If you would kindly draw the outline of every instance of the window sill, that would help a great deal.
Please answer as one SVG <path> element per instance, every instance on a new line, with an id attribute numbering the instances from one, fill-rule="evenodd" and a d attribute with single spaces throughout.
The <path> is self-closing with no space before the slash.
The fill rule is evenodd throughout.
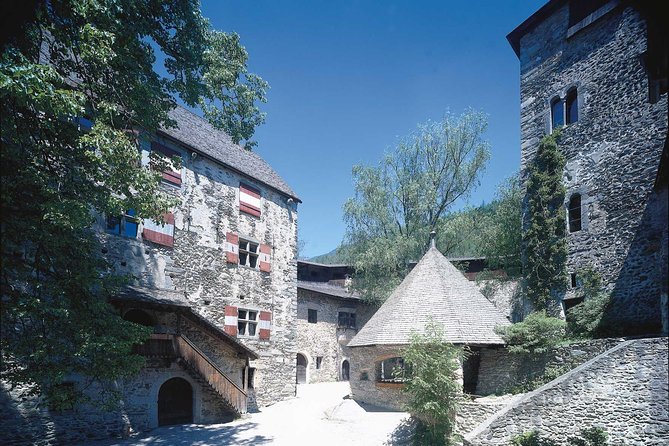
<path id="1" fill-rule="evenodd" d="M 579 22 L 568 28 L 567 33 L 567 39 L 569 39 L 580 31 L 586 28 L 597 21 L 602 17 L 610 12 L 617 7 L 619 3 L 617 0 L 613 0 L 599 8 Z"/>

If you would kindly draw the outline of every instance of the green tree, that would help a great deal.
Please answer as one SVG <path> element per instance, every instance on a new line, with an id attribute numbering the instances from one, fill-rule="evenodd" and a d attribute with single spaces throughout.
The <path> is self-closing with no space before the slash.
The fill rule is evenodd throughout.
<path id="1" fill-rule="evenodd" d="M 509 351 L 513 353 L 541 353 L 545 352 L 565 339 L 566 331 L 566 322 L 558 318 L 547 316 L 545 310 L 529 314 L 522 322 L 506 326 L 496 328 L 495 331 L 502 337 L 509 347 Z"/>
<path id="2" fill-rule="evenodd" d="M 466 197 L 477 184 L 489 157 L 488 144 L 482 138 L 487 126 L 485 115 L 470 110 L 459 117 L 448 115 L 441 121 L 422 124 L 416 132 L 401 140 L 393 153 L 387 154 L 377 167 L 354 166 L 355 197 L 348 200 L 344 206 L 344 218 L 347 224 L 344 246 L 344 255 L 356 270 L 356 285 L 368 298 L 383 300 L 404 276 L 409 262 L 418 259 L 424 253 L 431 230 L 437 230 L 439 247 L 445 242 L 442 229 L 443 218 L 456 200 Z"/>
<path id="3" fill-rule="evenodd" d="M 515 174 L 503 182 L 498 188 L 495 199 L 492 203 L 489 215 L 481 232 L 481 254 L 486 257 L 490 270 L 501 269 L 505 271 L 509 277 L 519 277 L 522 271 L 521 256 L 522 234 L 522 199 L 523 193 L 518 174 Z"/>
<path id="4" fill-rule="evenodd" d="M 565 188 L 562 182 L 562 177 L 566 158 L 560 153 L 556 140 L 559 135 L 555 132 L 541 140 L 535 157 L 529 166 L 529 174 L 526 185 L 526 217 L 523 234 L 523 265 L 524 293 L 536 310 L 547 309 L 554 313 L 559 294 L 563 291 L 566 285 L 566 260 L 567 256 L 566 225 L 564 208 Z"/>
<path id="5" fill-rule="evenodd" d="M 137 140 L 161 127 L 175 124 L 167 118 L 177 95 L 189 106 L 200 106 L 212 123 L 228 132 L 234 140 L 249 145 L 254 128 L 264 120 L 255 103 L 263 101 L 266 83 L 246 70 L 247 55 L 237 35 L 215 31 L 201 14 L 197 0 L 162 2 L 151 0 L 53 0 L 33 2 L 15 28 L 22 31 L 3 44 L 0 65 L 2 188 L 0 192 L 2 220 L 1 321 L 2 378 L 13 383 L 33 383 L 35 390 L 58 398 L 58 385 L 71 373 L 106 381 L 138 371 L 143 358 L 130 354 L 132 345 L 146 338 L 148 330 L 123 320 L 107 302 L 123 281 L 114 275 L 100 254 L 102 249 L 91 227 L 95 213 L 117 215 L 132 207 L 139 217 L 157 219 L 176 202 L 160 192 L 160 174 L 141 166 Z M 153 68 L 158 54 L 164 56 L 165 76 L 160 76 Z M 88 130 L 84 122 L 93 122 Z"/>
<path id="6" fill-rule="evenodd" d="M 402 352 L 405 368 L 408 371 L 403 389 L 409 396 L 407 410 L 421 422 L 417 431 L 419 444 L 440 445 L 449 444 L 452 438 L 456 411 L 462 396 L 462 385 L 459 373 L 463 356 L 463 350 L 451 344 L 443 342 L 443 326 L 432 322 L 426 326 L 424 334 L 413 333 L 409 344 Z"/>

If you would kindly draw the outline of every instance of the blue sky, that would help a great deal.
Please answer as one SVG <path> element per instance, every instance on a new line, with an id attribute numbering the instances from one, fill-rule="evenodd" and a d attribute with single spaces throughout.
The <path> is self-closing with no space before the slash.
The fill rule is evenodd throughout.
<path id="1" fill-rule="evenodd" d="M 257 151 L 284 177 L 303 201 L 298 210 L 299 236 L 305 243 L 303 255 L 309 257 L 328 252 L 341 243 L 345 230 L 341 206 L 353 193 L 351 169 L 354 164 L 376 164 L 386 151 L 390 151 L 400 137 L 412 132 L 418 123 L 438 119 L 447 111 L 459 114 L 470 106 L 489 114 L 487 138 L 491 142 L 492 156 L 480 185 L 468 200 L 473 206 L 491 200 L 500 181 L 514 172 L 519 164 L 519 63 L 504 36 L 546 2 L 542 0 L 468 1 L 279 1 L 275 0 L 237 1 L 203 0 L 202 9 L 214 28 L 240 34 L 242 43 L 249 51 L 249 68 L 272 85 L 262 110 L 267 113 L 267 122 L 256 131 Z"/>

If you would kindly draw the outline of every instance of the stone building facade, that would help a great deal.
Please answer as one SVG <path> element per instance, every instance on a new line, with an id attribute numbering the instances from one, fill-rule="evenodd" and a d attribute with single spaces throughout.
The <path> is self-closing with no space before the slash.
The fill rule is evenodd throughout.
<path id="1" fill-rule="evenodd" d="M 179 204 L 159 222 L 135 219 L 132 209 L 119 216 L 98 216 L 94 227 L 103 242 L 103 253 L 119 274 L 130 276 L 132 284 L 113 303 L 126 319 L 153 327 L 152 339 L 137 348 L 148 360 L 139 375 L 113 384 L 121 391 L 123 403 L 119 410 L 107 412 L 78 406 L 68 413 L 53 413 L 38 400 L 27 396 L 25 389 L 12 389 L 2 392 L 2 433 L 9 433 L 14 444 L 67 444 L 91 438 L 125 434 L 166 424 L 224 422 L 240 414 L 295 395 L 296 316 L 297 292 L 296 285 L 297 195 L 261 157 L 232 143 L 230 137 L 183 108 L 174 109 L 170 116 L 178 125 L 141 138 L 142 162 L 149 164 L 152 152 L 182 159 L 180 168 L 175 164 L 164 172 L 162 189 L 180 200 Z M 170 411 L 169 406 L 178 406 L 186 401 L 188 407 Z M 72 386 L 81 380 L 72 376 Z"/>
<path id="2" fill-rule="evenodd" d="M 298 383 L 310 383 L 349 380 L 351 372 L 351 350 L 347 347 L 348 343 L 358 331 L 369 319 L 376 309 L 373 305 L 366 304 L 350 287 L 352 268 L 346 265 L 328 265 L 305 261 L 298 261 L 297 306 L 297 375 L 296 379 Z"/>
<path id="3" fill-rule="evenodd" d="M 567 160 L 563 178 L 567 191 L 564 210 L 567 214 L 569 255 L 567 263 L 569 288 L 563 298 L 564 308 L 574 304 L 580 282 L 579 271 L 590 267 L 601 275 L 614 300 L 609 316 L 612 324 L 624 328 L 624 333 L 658 333 L 662 327 L 660 301 L 667 264 L 661 253 L 666 250 L 667 207 L 653 190 L 667 134 L 667 83 L 666 28 L 644 2 L 552 0 L 509 34 L 508 39 L 520 59 L 521 111 L 521 172 L 524 178 L 541 138 L 558 127 L 563 127 L 558 143 Z"/>

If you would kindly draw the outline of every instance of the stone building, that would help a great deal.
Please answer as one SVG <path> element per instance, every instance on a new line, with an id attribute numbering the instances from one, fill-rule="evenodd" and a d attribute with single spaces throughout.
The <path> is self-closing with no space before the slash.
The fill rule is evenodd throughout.
<path id="1" fill-rule="evenodd" d="M 508 320 L 479 290 L 476 284 L 470 280 L 436 249 L 433 242 L 429 250 L 367 323 L 349 343 L 351 359 L 351 385 L 352 397 L 359 401 L 379 406 L 400 409 L 405 401 L 401 389 L 403 383 L 393 373 L 394 369 L 404 367 L 400 350 L 408 344 L 412 332 L 423 333 L 426 325 L 432 321 L 444 327 L 444 342 L 469 346 L 473 353 L 463 364 L 463 385 L 466 392 L 475 393 L 478 377 L 479 352 L 485 347 L 503 345 L 504 341 L 493 331 L 495 327 L 509 324 Z"/>
<path id="2" fill-rule="evenodd" d="M 232 143 L 230 137 L 182 107 L 169 114 L 178 126 L 141 137 L 142 159 L 148 165 L 151 152 L 182 160 L 180 169 L 174 165 L 163 173 L 163 190 L 179 199 L 181 204 L 164 216 L 164 223 L 136 219 L 132 208 L 120 216 L 98 216 L 95 228 L 103 242 L 103 253 L 119 274 L 131 276 L 133 284 L 112 302 L 125 319 L 153 327 L 154 334 L 147 343 L 136 348 L 148 360 L 139 375 L 113 384 L 121 391 L 123 403 L 121 409 L 105 413 L 98 408 L 81 406 L 60 414 L 51 411 L 21 388 L 2 392 L 2 431 L 5 444 L 68 443 L 152 428 L 162 424 L 223 422 L 259 406 L 267 405 L 295 395 L 296 315 L 296 273 L 297 195 L 261 157 Z M 67 385 L 80 386 L 80 377 L 73 376 Z"/>
<path id="3" fill-rule="evenodd" d="M 370 318 L 377 307 L 365 303 L 357 293 L 350 288 L 352 269 L 349 265 L 329 265 L 306 261 L 298 261 L 297 304 L 297 330 L 296 334 L 297 344 L 297 372 L 296 380 L 297 384 L 348 380 L 350 375 L 350 355 L 347 344 L 358 331 Z"/>
<path id="4" fill-rule="evenodd" d="M 562 297 L 563 310 L 577 304 L 577 289 L 580 285 L 579 271 L 589 267 L 597 271 L 614 297 L 608 316 L 612 326 L 618 326 L 627 334 L 659 333 L 666 317 L 660 296 L 666 295 L 667 243 L 667 199 L 654 190 L 662 153 L 667 150 L 667 28 L 660 2 L 590 0 L 586 1 L 551 0 L 509 34 L 508 39 L 520 60 L 521 118 L 521 172 L 524 177 L 541 138 L 559 127 L 563 128 L 558 144 L 567 160 L 563 178 L 567 193 L 564 205 L 568 228 L 568 289 Z"/>

